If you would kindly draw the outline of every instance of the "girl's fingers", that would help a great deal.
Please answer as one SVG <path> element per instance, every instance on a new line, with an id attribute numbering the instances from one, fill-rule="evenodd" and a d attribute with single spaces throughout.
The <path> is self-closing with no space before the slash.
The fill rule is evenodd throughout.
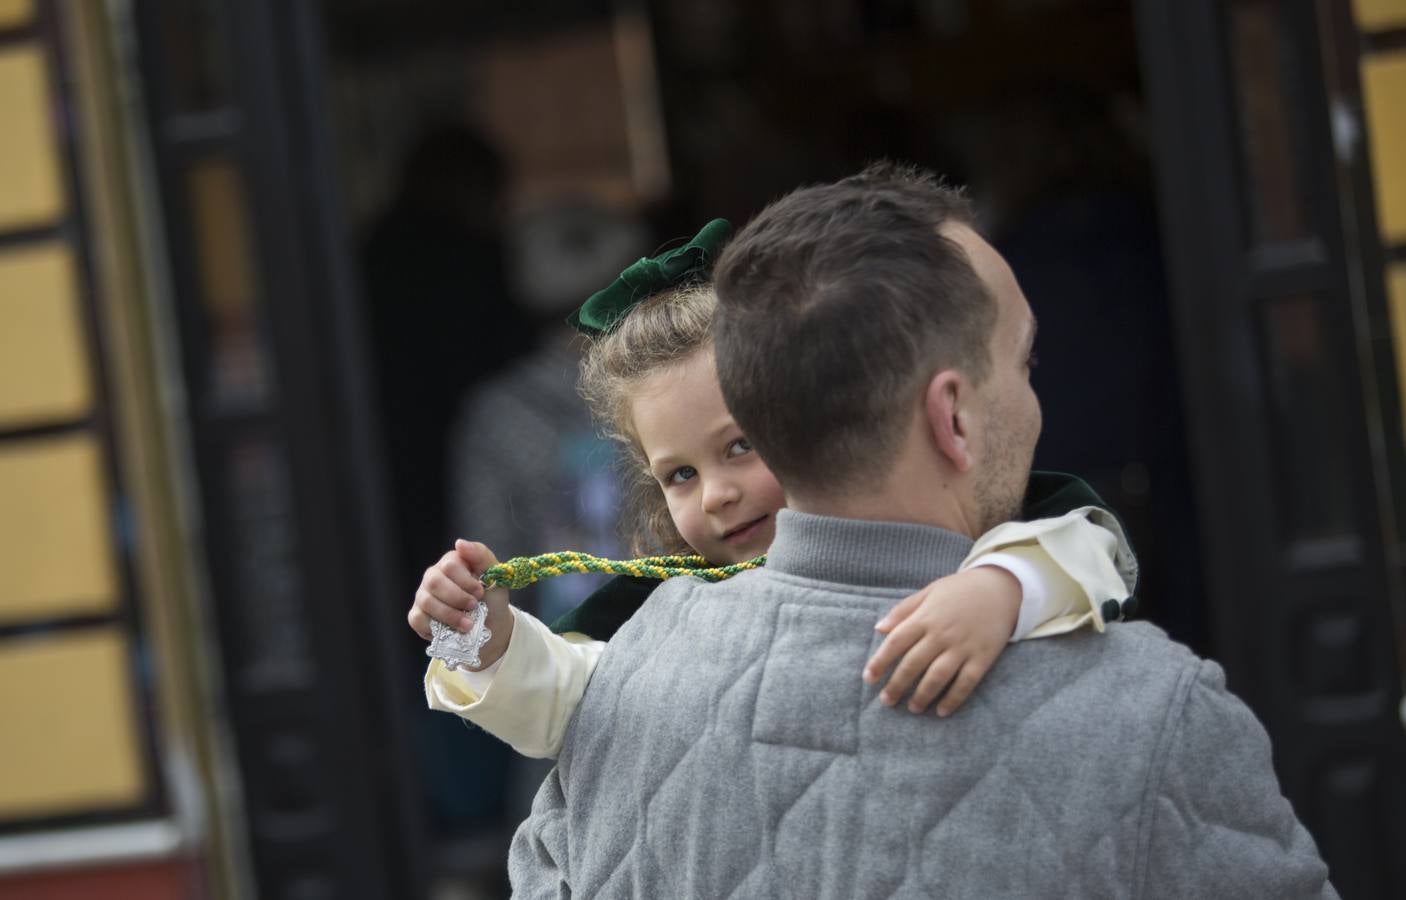
<path id="1" fill-rule="evenodd" d="M 940 655 L 937 659 L 931 662 L 909 701 L 908 709 L 916 714 L 925 711 L 950 683 L 961 666 L 961 661 L 957 655 L 950 651 Z"/>
<path id="2" fill-rule="evenodd" d="M 456 552 L 452 551 L 447 554 L 426 573 L 427 578 L 430 572 L 437 572 L 461 590 L 474 596 L 481 596 L 482 588 L 478 578 L 473 574 L 468 565 Z"/>
<path id="3" fill-rule="evenodd" d="M 465 562 L 469 565 L 473 572 L 481 574 L 489 568 L 498 562 L 492 551 L 484 544 L 458 539 L 455 543 L 455 553 Z"/>
<path id="4" fill-rule="evenodd" d="M 407 622 L 418 635 L 427 640 L 431 638 L 430 621 L 435 620 L 463 632 L 471 628 L 472 620 L 468 613 L 472 611 L 484 596 L 484 587 L 471 570 L 458 545 L 455 549 L 448 552 L 424 573 L 411 608 L 407 615 Z M 467 546 L 478 546 L 490 561 L 493 555 L 485 547 L 458 542 Z"/>
<path id="5" fill-rule="evenodd" d="M 407 615 L 408 624 L 422 639 L 430 640 L 432 636 L 429 623 L 429 616 L 420 609 L 420 596 L 417 592 L 416 601 L 412 605 Z"/>
<path id="6" fill-rule="evenodd" d="M 483 586 L 475 581 L 471 582 L 470 589 L 466 589 L 439 570 L 433 568 L 427 571 L 420 587 L 445 604 L 467 610 L 474 607 L 483 594 Z"/>
<path id="7" fill-rule="evenodd" d="M 428 619 L 433 619 L 445 625 L 465 633 L 472 628 L 472 618 L 465 609 L 444 602 L 432 594 L 422 589 L 416 596 L 415 607 Z M 428 621 L 426 621 L 424 635 L 428 636 Z"/>
<path id="8" fill-rule="evenodd" d="M 938 705 L 937 714 L 944 717 L 952 714 L 965 702 L 984 677 L 987 671 L 985 667 L 968 662 L 957 675 L 952 684 Z"/>
<path id="9" fill-rule="evenodd" d="M 880 702 L 887 706 L 894 706 L 927 668 L 932 659 L 937 655 L 937 649 L 926 639 L 915 644 L 896 665 L 887 683 L 880 694 Z"/>
<path id="10" fill-rule="evenodd" d="M 460 610 L 443 603 L 422 589 L 417 592 L 414 604 L 406 617 L 411 628 L 424 639 L 429 640 L 432 636 L 430 625 L 432 619 L 455 628 L 464 617 L 464 613 Z"/>
<path id="11" fill-rule="evenodd" d="M 876 684 L 881 677 L 886 672 L 923 636 L 923 631 L 915 628 L 900 628 L 887 636 L 881 646 L 866 664 L 863 673 L 863 679 L 866 684 Z"/>
<path id="12" fill-rule="evenodd" d="M 875 628 L 879 632 L 887 634 L 895 627 L 900 624 L 920 606 L 925 595 L 920 591 L 905 598 L 876 623 Z"/>

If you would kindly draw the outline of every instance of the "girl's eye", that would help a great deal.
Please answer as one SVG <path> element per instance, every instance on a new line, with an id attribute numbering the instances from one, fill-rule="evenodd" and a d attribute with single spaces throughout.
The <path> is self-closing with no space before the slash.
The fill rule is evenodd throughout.
<path id="1" fill-rule="evenodd" d="M 729 445 L 727 456 L 734 457 L 744 455 L 752 450 L 750 443 L 746 438 L 738 438 Z"/>
<path id="2" fill-rule="evenodd" d="M 1029 355 L 1026 362 L 1026 367 L 1029 369 L 1034 369 L 1038 367 L 1039 362 L 1039 358 L 1036 352 L 1032 350 Z"/>
<path id="3" fill-rule="evenodd" d="M 692 467 L 684 466 L 675 470 L 666 477 L 666 484 L 673 485 L 677 485 L 682 484 L 692 478 L 696 475 L 696 470 Z"/>

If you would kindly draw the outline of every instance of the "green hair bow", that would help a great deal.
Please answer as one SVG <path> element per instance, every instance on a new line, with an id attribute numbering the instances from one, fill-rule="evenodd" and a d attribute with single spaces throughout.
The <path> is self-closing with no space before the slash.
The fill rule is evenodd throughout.
<path id="1" fill-rule="evenodd" d="M 594 294 L 568 318 L 568 322 L 578 331 L 593 336 L 609 333 L 637 304 L 655 294 L 702 276 L 708 272 L 732 230 L 731 225 L 725 219 L 714 219 L 708 223 L 686 244 L 657 256 L 642 258 L 624 270 L 610 285 Z"/>

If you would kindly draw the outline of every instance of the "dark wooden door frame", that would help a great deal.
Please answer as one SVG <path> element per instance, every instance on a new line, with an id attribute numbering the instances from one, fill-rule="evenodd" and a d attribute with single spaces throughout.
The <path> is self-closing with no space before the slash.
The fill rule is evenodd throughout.
<path id="1" fill-rule="evenodd" d="M 416 692 L 402 680 L 410 661 L 398 659 L 404 610 L 390 576 L 388 516 L 361 322 L 334 170 L 318 4 L 277 0 L 212 0 L 196 5 L 148 0 L 130 6 L 173 293 L 210 590 L 219 636 L 219 663 L 238 765 L 248 845 L 259 897 L 412 898 L 425 896 L 420 785 L 409 759 L 405 704 Z M 190 178 L 193 165 L 213 159 L 235 171 L 248 216 L 255 340 L 268 361 L 274 388 L 242 406 L 220 401 L 210 386 L 215 337 L 207 302 Z M 214 74 L 210 90 L 190 84 L 192 57 Z M 252 471 L 258 490 L 252 501 L 238 474 Z M 277 587 L 277 604 L 260 594 Z"/>
<path id="2" fill-rule="evenodd" d="M 1277 3 L 1137 0 L 1136 11 L 1191 456 L 1196 487 L 1215 651 L 1235 691 L 1255 709 L 1272 736 L 1282 787 L 1319 843 L 1344 898 L 1406 896 L 1406 737 L 1400 717 L 1404 636 L 1398 527 L 1403 448 L 1385 310 L 1373 237 L 1361 228 L 1371 213 L 1360 208 L 1364 161 L 1334 142 L 1334 117 L 1343 115 L 1331 68 L 1333 32 L 1325 27 L 1325 9 L 1308 0 Z M 1272 15 L 1279 86 L 1304 228 L 1290 240 L 1257 240 L 1253 223 L 1257 158 L 1242 150 L 1246 136 L 1244 48 L 1235 43 L 1235 15 Z M 1287 311 L 1298 317 L 1293 326 L 1314 366 L 1303 386 L 1330 399 L 1310 421 L 1285 418 L 1282 347 L 1276 347 L 1275 317 Z M 1309 534 L 1293 522 L 1311 486 L 1345 514 L 1337 533 Z M 1315 469 L 1315 445 L 1341 464 Z"/>

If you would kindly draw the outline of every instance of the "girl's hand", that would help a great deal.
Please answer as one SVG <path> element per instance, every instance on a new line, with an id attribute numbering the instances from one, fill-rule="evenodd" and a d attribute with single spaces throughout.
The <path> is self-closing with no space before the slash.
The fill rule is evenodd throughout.
<path id="1" fill-rule="evenodd" d="M 472 627 L 471 611 L 482 601 L 488 605 L 487 627 L 494 633 L 491 639 L 479 652 L 483 668 L 490 665 L 500 657 L 506 648 L 512 632 L 514 618 L 508 603 L 508 591 L 498 588 L 486 590 L 477 577 L 498 561 L 489 548 L 482 544 L 458 539 L 454 549 L 443 555 L 437 563 L 426 570 L 407 616 L 410 627 L 425 640 L 431 639 L 430 620 L 434 620 L 466 634 Z"/>
<path id="2" fill-rule="evenodd" d="M 874 627 L 888 637 L 867 664 L 862 675 L 867 684 L 876 684 L 892 666 L 893 671 L 879 698 L 884 705 L 893 706 L 918 682 L 907 706 L 912 712 L 921 713 L 941 694 L 937 715 L 946 717 L 958 709 L 984 677 L 1013 634 L 1022 600 L 1021 582 L 1011 573 L 995 566 L 978 566 L 937 580 L 903 600 Z"/>

